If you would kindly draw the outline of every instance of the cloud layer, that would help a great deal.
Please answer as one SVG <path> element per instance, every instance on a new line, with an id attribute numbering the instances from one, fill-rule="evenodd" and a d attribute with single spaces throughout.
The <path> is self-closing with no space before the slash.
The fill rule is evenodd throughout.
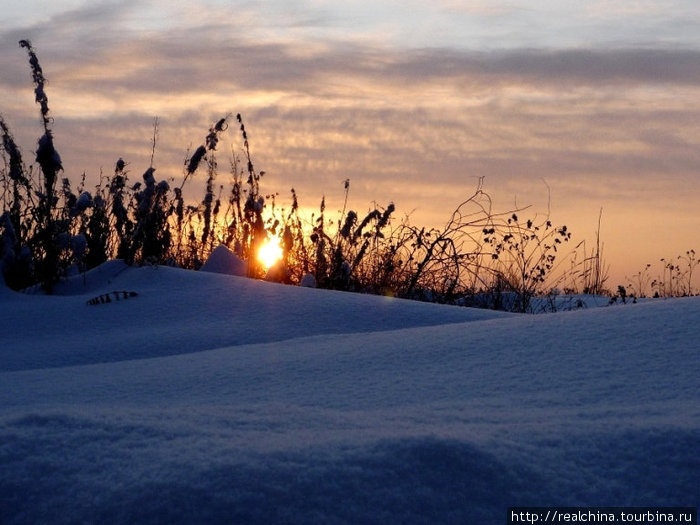
<path id="1" fill-rule="evenodd" d="M 547 210 L 547 182 L 557 222 L 569 222 L 582 239 L 591 235 L 601 205 L 612 222 L 606 227 L 610 245 L 624 246 L 625 239 L 638 243 L 635 263 L 689 248 L 698 227 L 700 144 L 700 46 L 694 45 L 692 17 L 658 17 L 653 4 L 621 2 L 619 15 L 598 10 L 594 2 L 578 8 L 560 26 L 577 27 L 570 33 L 582 39 L 595 28 L 601 36 L 589 46 L 553 45 L 552 37 L 513 29 L 521 22 L 538 20 L 534 27 L 560 27 L 535 5 L 453 1 L 420 8 L 427 22 L 422 25 L 408 15 L 379 17 L 397 6 L 379 2 L 377 17 L 370 21 L 360 2 L 350 2 L 339 11 L 322 3 L 261 7 L 245 3 L 233 8 L 214 1 L 183 7 L 142 8 L 137 2 L 95 3 L 56 13 L 34 25 L 6 26 L 0 33 L 0 108 L 29 157 L 38 129 L 28 66 L 16 42 L 23 37 L 33 40 L 49 82 L 49 101 L 55 117 L 56 141 L 70 176 L 109 170 L 119 156 L 129 160 L 137 173 L 147 166 L 154 115 L 162 122 L 156 159 L 160 176 L 180 177 L 187 148 L 201 142 L 209 125 L 228 112 L 243 113 L 257 165 L 266 171 L 270 190 L 285 192 L 294 185 L 305 205 L 313 206 L 325 192 L 331 201 L 342 196 L 342 181 L 350 177 L 354 205 L 361 208 L 371 201 L 395 201 L 402 214 L 415 210 L 414 221 L 440 224 L 482 176 L 501 206 L 532 203 L 540 213 Z M 470 45 L 471 36 L 449 42 L 446 36 L 430 40 L 424 26 L 445 36 L 480 22 L 481 31 L 494 36 L 511 27 L 511 41 L 486 38 L 482 46 Z M 671 221 L 679 230 L 675 242 L 664 230 Z M 404 41 L 407 29 L 420 26 L 414 42 Z M 675 12 L 688 14 L 694 5 L 679 1 Z M 630 34 L 629 27 L 657 32 Z"/>

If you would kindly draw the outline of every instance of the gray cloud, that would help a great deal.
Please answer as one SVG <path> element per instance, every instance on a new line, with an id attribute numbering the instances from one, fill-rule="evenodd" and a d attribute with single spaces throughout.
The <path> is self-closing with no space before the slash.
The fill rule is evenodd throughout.
<path id="1" fill-rule="evenodd" d="M 127 89 L 162 91 L 166 85 L 173 89 L 203 89 L 212 84 L 271 90 L 278 89 L 301 90 L 312 95 L 325 93 L 333 83 L 341 82 L 422 87 L 439 81 L 477 89 L 491 88 L 495 84 L 525 83 L 539 87 L 584 86 L 596 87 L 641 84 L 675 84 L 700 86 L 700 51 L 655 49 L 594 51 L 588 50 L 473 52 L 459 52 L 452 50 L 419 50 L 395 52 L 347 45 L 304 56 L 303 45 L 298 50 L 293 45 L 232 43 L 227 45 L 210 46 L 203 42 L 193 42 L 184 48 L 171 41 L 148 43 L 121 51 L 123 56 L 112 57 L 110 66 L 115 68 L 141 66 L 127 76 L 114 78 L 110 73 L 102 83 L 98 77 L 86 85 L 105 89 L 104 83 Z"/>
<path id="2" fill-rule="evenodd" d="M 221 85 L 241 88 L 302 90 L 310 94 L 323 94 L 332 82 L 364 82 L 421 86 L 437 82 L 457 83 L 465 88 L 490 89 L 494 84 L 523 83 L 540 86 L 590 86 L 650 83 L 700 85 L 700 49 L 667 48 L 561 49 L 520 49 L 485 51 L 450 49 L 402 49 L 334 40 L 320 45 L 312 40 L 260 42 L 253 39 L 233 21 L 222 20 L 215 24 L 200 22 L 185 26 L 173 22 L 160 33 L 146 37 L 128 28 L 133 3 L 127 4 L 100 4 L 58 15 L 45 26 L 5 31 L 0 36 L 0 67 L 10 72 L 1 82 L 16 85 L 20 74 L 17 58 L 10 55 L 20 38 L 32 38 L 44 61 L 56 71 L 56 76 L 68 81 L 75 72 L 89 65 L 95 70 L 92 78 L 79 77 L 80 89 L 127 89 L 136 92 L 155 92 L 200 89 Z M 291 19 L 288 25 L 324 23 Z"/>

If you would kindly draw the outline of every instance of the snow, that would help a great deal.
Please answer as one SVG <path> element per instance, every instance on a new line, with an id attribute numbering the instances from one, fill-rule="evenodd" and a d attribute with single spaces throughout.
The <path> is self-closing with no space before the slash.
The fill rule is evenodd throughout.
<path id="1" fill-rule="evenodd" d="M 299 286 L 311 288 L 315 288 L 317 287 L 317 283 L 315 277 L 311 274 L 305 274 L 302 279 Z"/>
<path id="2" fill-rule="evenodd" d="M 504 523 L 507 506 L 696 506 L 700 498 L 700 363 L 699 348 L 700 298 L 661 300 L 540 315 L 521 315 L 274 284 L 221 274 L 156 267 L 134 268 L 115 261 L 60 284 L 55 297 L 0 291 L 0 523 Z M 88 306 L 89 299 L 114 291 L 134 291 L 136 297 Z"/>
<path id="3" fill-rule="evenodd" d="M 225 274 L 230 275 L 243 276 L 247 276 L 247 263 L 238 257 L 238 256 L 223 244 L 214 249 L 200 269 L 201 271 Z"/>

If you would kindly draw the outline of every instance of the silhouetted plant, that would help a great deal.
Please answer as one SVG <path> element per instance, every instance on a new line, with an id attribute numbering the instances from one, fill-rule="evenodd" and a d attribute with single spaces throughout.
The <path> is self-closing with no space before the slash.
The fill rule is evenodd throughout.
<path id="1" fill-rule="evenodd" d="M 456 207 L 445 226 L 442 230 L 413 229 L 415 235 L 409 245 L 411 250 L 407 258 L 410 278 L 405 295 L 409 297 L 424 297 L 430 300 L 436 300 L 435 293 L 442 301 L 451 302 L 455 295 L 473 294 L 477 288 L 487 287 L 489 279 L 483 261 L 483 232 L 492 230 L 494 221 L 498 216 L 493 214 L 491 197 L 483 190 L 483 178 L 480 178 L 474 193 Z"/>
<path id="2" fill-rule="evenodd" d="M 518 298 L 514 309 L 524 312 L 529 311 L 531 298 L 545 291 L 544 287 L 548 277 L 554 269 L 559 247 L 570 240 L 571 235 L 566 226 L 556 228 L 548 218 L 538 224 L 531 219 L 521 221 L 515 212 L 504 222 L 497 223 L 490 228 L 484 230 L 484 240 L 491 248 L 491 256 L 494 262 L 494 270 L 502 282 L 506 283 L 507 289 L 516 293 Z"/>
<path id="3" fill-rule="evenodd" d="M 679 262 L 679 267 L 682 269 L 680 275 L 682 283 L 679 283 L 679 287 L 682 294 L 687 296 L 694 295 L 693 282 L 693 274 L 695 269 L 700 263 L 696 256 L 696 252 L 693 248 L 685 252 L 685 255 L 680 255 L 676 258 Z"/>
<path id="4" fill-rule="evenodd" d="M 119 259 L 128 260 L 133 259 L 131 244 L 130 240 L 133 234 L 135 225 L 131 218 L 126 205 L 128 195 L 127 190 L 128 175 L 126 169 L 127 163 L 120 157 L 115 165 L 114 176 L 109 180 L 109 184 L 107 189 L 109 198 L 107 208 L 111 215 L 110 226 L 110 238 L 116 248 L 116 253 L 113 254 Z"/>
<path id="5" fill-rule="evenodd" d="M 549 219 L 520 219 L 526 208 L 495 212 L 481 178 L 474 192 L 456 207 L 443 228 L 423 228 L 410 225 L 408 216 L 397 222 L 393 202 L 383 207 L 375 203 L 363 214 L 349 208 L 350 179 L 344 180 L 344 199 L 338 220 L 332 218 L 322 197 L 319 213 L 307 221 L 300 216 L 297 192 L 292 188 L 290 210 L 278 207 L 276 193 L 262 193 L 261 180 L 265 172 L 254 169 L 248 132 L 239 113 L 236 117 L 240 151 L 231 150 L 229 189 L 219 182 L 217 150 L 228 128 L 231 113 L 210 126 L 203 143 L 185 158 L 181 184 L 171 188 L 174 178 L 156 181 L 154 163 L 159 119 L 154 120 L 151 162 L 138 182 L 129 181 L 128 164 L 120 157 L 111 176 L 101 176 L 93 191 L 85 190 L 85 174 L 75 191 L 68 178 L 58 179 L 62 166 L 54 146 L 43 72 L 30 42 L 22 40 L 19 45 L 27 49 L 43 125 L 35 159 L 39 170 L 25 169 L 20 152 L 5 121 L 0 117 L 3 163 L 0 167 L 0 186 L 3 210 L 0 220 L 0 269 L 8 285 L 20 289 L 39 282 L 46 291 L 72 267 L 85 271 L 115 257 L 130 263 L 176 264 L 185 268 L 198 269 L 218 244 L 226 245 L 247 262 L 248 276 L 298 284 L 310 273 L 319 287 L 398 296 L 407 298 L 532 312 L 532 297 L 545 294 L 566 276 L 584 292 L 601 294 L 607 277 L 600 234 L 600 219 L 593 248 L 588 252 L 584 241 L 576 247 L 584 252 L 580 263 L 573 254 L 570 272 L 557 278 L 556 271 L 564 258 L 560 250 L 572 237 L 566 226 L 555 227 Z M 664 263 L 663 276 L 651 283 L 658 295 L 692 294 L 693 271 L 699 264 L 692 249 L 685 255 Z M 283 259 L 268 271 L 256 258 L 261 242 L 272 236 L 280 238 Z M 204 196 L 194 204 L 187 203 L 184 186 L 206 165 Z M 639 296 L 648 283 L 648 271 L 638 274 Z"/>
<path id="6" fill-rule="evenodd" d="M 0 180 L 2 184 L 2 199 L 3 213 L 0 217 L 0 270 L 9 286 L 16 288 L 28 286 L 32 282 L 33 260 L 28 243 L 28 239 L 34 218 L 32 212 L 36 207 L 33 201 L 34 194 L 30 181 L 26 174 L 20 151 L 4 119 L 0 115 L 0 127 L 2 134 L 4 169 L 0 170 Z"/>
<path id="7" fill-rule="evenodd" d="M 604 287 L 608 279 L 609 266 L 605 264 L 603 257 L 603 247 L 600 236 L 601 223 L 602 219 L 602 207 L 599 214 L 597 229 L 595 233 L 595 243 L 591 250 L 590 254 L 586 252 L 586 244 L 585 240 L 580 243 L 583 247 L 584 253 L 584 257 L 579 275 L 583 282 L 583 293 L 595 295 L 603 295 L 607 292 Z"/>
<path id="8" fill-rule="evenodd" d="M 59 277 L 60 268 L 58 239 L 60 235 L 66 233 L 61 224 L 54 221 L 53 213 L 56 205 L 56 198 L 55 191 L 58 174 L 63 169 L 60 156 L 54 147 L 53 134 L 51 127 L 52 119 L 49 115 L 48 99 L 45 90 L 46 79 L 30 41 L 22 39 L 19 43 L 20 47 L 27 49 L 32 76 L 35 89 L 35 102 L 39 104 L 44 133 L 39 139 L 36 154 L 36 161 L 40 166 L 43 177 L 43 185 L 42 190 L 38 195 L 39 199 L 35 209 L 37 225 L 35 241 L 36 247 L 34 257 L 37 269 L 37 274 L 45 291 L 50 291 Z"/>
<path id="9" fill-rule="evenodd" d="M 284 218 L 284 222 L 282 230 L 281 242 L 283 257 L 283 264 L 287 272 L 288 278 L 291 283 L 300 284 L 303 277 L 311 272 L 313 263 L 305 239 L 306 232 L 301 218 L 299 215 L 298 197 L 293 187 L 291 190 L 292 200 L 291 206 L 289 211 Z"/>
<path id="10" fill-rule="evenodd" d="M 629 282 L 627 288 L 629 288 L 628 295 L 640 298 L 646 297 L 647 291 L 650 288 L 651 278 L 649 274 L 649 269 L 651 268 L 651 264 L 647 264 L 644 269 L 638 272 L 631 278 L 627 278 Z"/>
<path id="11" fill-rule="evenodd" d="M 673 297 L 690 296 L 695 294 L 693 287 L 693 274 L 695 269 L 700 263 L 696 257 L 694 249 L 686 251 L 685 255 L 680 255 L 675 258 L 668 259 L 664 258 L 660 259 L 662 266 L 662 272 L 661 276 L 651 282 L 651 287 L 654 292 L 654 297 Z"/>

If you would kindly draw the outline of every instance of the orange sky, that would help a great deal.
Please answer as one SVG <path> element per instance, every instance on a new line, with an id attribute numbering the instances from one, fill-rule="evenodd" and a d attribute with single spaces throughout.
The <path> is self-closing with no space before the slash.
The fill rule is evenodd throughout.
<path id="1" fill-rule="evenodd" d="M 130 162 L 135 177 L 148 167 L 153 116 L 161 120 L 156 162 L 157 176 L 180 178 L 186 149 L 200 145 L 209 126 L 228 112 L 243 114 L 257 168 L 266 171 L 263 191 L 278 191 L 283 205 L 290 187 L 297 189 L 302 206 L 315 207 L 326 194 L 329 210 L 342 207 L 343 180 L 351 179 L 350 205 L 362 212 L 373 202 L 397 204 L 397 217 L 411 212 L 411 223 L 440 226 L 482 176 L 498 210 L 528 205 L 540 215 L 546 212 L 549 187 L 552 221 L 568 225 L 576 241 L 593 242 L 599 211 L 603 208 L 602 236 L 613 289 L 650 263 L 700 248 L 700 9 L 695 0 L 670 2 L 674 8 L 660 11 L 654 2 L 620 1 L 614 9 L 599 2 L 561 2 L 557 10 L 543 2 L 442 1 L 429 6 L 411 2 L 411 13 L 399 2 L 350 2 L 340 7 L 331 2 L 241 3 L 194 1 L 186 7 L 169 2 L 86 2 L 72 0 L 59 7 L 34 1 L 0 14 L 0 111 L 29 159 L 40 129 L 26 56 L 16 41 L 31 38 L 49 82 L 48 91 L 58 149 L 69 177 L 111 171 L 119 156 Z"/>

